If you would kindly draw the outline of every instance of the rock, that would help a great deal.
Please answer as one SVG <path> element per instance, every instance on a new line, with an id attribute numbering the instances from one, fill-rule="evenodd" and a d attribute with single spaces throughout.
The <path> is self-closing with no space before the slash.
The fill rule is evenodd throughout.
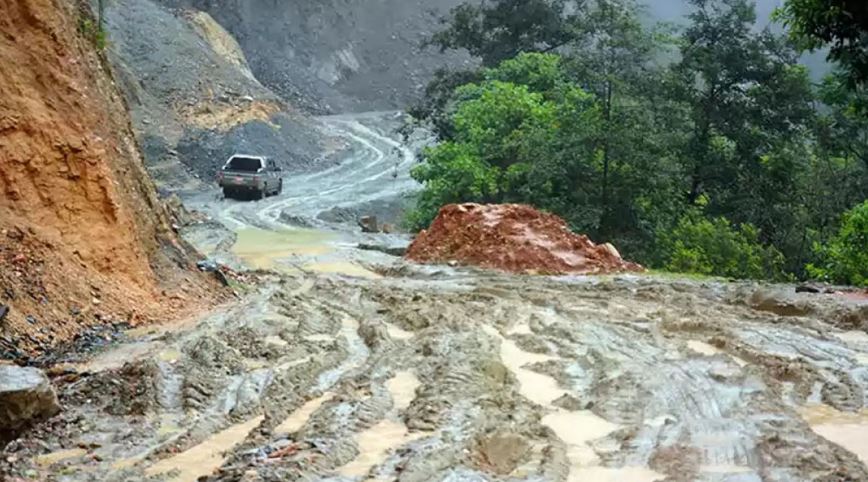
<path id="1" fill-rule="evenodd" d="M 803 284 L 796 287 L 795 290 L 796 293 L 810 293 L 817 294 L 822 292 L 821 288 L 811 284 Z"/>
<path id="2" fill-rule="evenodd" d="M 376 216 L 365 216 L 359 219 L 358 224 L 362 229 L 364 233 L 379 233 L 379 228 Z"/>
<path id="3" fill-rule="evenodd" d="M 13 435 L 33 423 L 55 415 L 61 410 L 55 393 L 46 376 L 39 369 L 14 366 L 0 366 L 0 439 L 8 435 Z"/>
<path id="4" fill-rule="evenodd" d="M 312 228 L 316 227 L 316 223 L 311 219 L 307 217 L 299 215 L 294 214 L 287 211 L 283 211 L 279 217 L 279 221 L 285 224 L 297 227 L 306 228 Z"/>
<path id="5" fill-rule="evenodd" d="M 395 233 L 396 229 L 394 225 L 386 223 L 384 223 L 381 228 L 382 233 L 389 234 Z"/>
<path id="6" fill-rule="evenodd" d="M 212 260 L 207 259 L 197 262 L 197 267 L 200 271 L 205 272 L 214 272 L 218 271 L 219 267 L 217 263 Z"/>
<path id="7" fill-rule="evenodd" d="M 406 246 L 395 246 L 375 244 L 368 244 L 362 243 L 358 245 L 358 249 L 368 251 L 376 251 L 384 253 L 392 256 L 401 257 L 405 254 L 407 249 Z"/>
<path id="8" fill-rule="evenodd" d="M 768 289 L 761 288 L 753 292 L 748 300 L 748 305 L 756 310 L 768 312 L 784 317 L 805 316 L 810 314 L 814 311 L 809 304 L 800 301 L 796 299 L 794 294 L 786 292 L 782 290 Z"/>

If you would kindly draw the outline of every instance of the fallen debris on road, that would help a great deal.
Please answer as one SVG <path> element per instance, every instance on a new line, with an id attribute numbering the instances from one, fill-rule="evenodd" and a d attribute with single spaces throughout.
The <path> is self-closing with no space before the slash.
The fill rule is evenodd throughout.
<path id="1" fill-rule="evenodd" d="M 597 245 L 583 235 L 573 233 L 562 219 L 554 215 L 539 211 L 529 206 L 512 204 L 495 205 L 463 204 L 445 206 L 427 231 L 422 231 L 407 251 L 406 259 L 422 263 L 438 263 L 472 265 L 516 273 L 547 274 L 605 274 L 623 272 L 639 272 L 644 270 L 640 265 L 623 260 L 617 250 L 610 244 Z"/>

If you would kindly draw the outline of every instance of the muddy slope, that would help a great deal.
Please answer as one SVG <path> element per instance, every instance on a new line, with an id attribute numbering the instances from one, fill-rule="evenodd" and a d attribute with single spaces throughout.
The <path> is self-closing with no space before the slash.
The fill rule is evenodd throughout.
<path id="1" fill-rule="evenodd" d="M 170 297 L 183 297 L 191 307 L 205 288 L 198 276 L 184 271 L 190 259 L 171 231 L 166 214 L 145 172 L 130 127 L 124 103 L 91 45 L 76 29 L 87 18 L 67 2 L 51 0 L 9 0 L 0 4 L 0 139 L 0 287 L 0 303 L 11 309 L 0 321 L 0 357 L 23 357 L 31 349 L 42 348 L 67 340 L 88 325 L 107 321 L 123 322 L 166 317 L 183 303 Z"/>
<path id="2" fill-rule="evenodd" d="M 435 49 L 422 49 L 420 43 L 439 28 L 439 18 L 462 0 L 389 0 L 373 2 L 362 0 L 318 0 L 302 2 L 275 2 L 268 0 L 234 0 L 217 2 L 209 0 L 160 0 L 163 4 L 175 7 L 192 7 L 209 13 L 238 40 L 247 56 L 253 71 L 261 81 L 292 103 L 320 113 L 339 113 L 402 109 L 418 98 L 435 70 L 448 64 L 459 65 L 468 59 L 462 55 L 442 54 Z"/>
<path id="3" fill-rule="evenodd" d="M 176 190 L 192 190 L 212 183 L 216 170 L 232 153 L 241 152 L 270 155 L 288 169 L 303 170 L 322 153 L 324 136 L 314 120 L 298 112 L 257 81 L 235 39 L 206 13 L 193 11 L 171 11 L 149 0 L 116 0 L 108 3 L 106 11 L 110 59 L 133 113 L 133 122 L 144 151 L 148 169 L 159 185 Z"/>
<path id="4" fill-rule="evenodd" d="M 381 281 L 286 278 L 230 313 L 210 316 L 190 331 L 139 333 L 140 339 L 77 369 L 81 373 L 58 383 L 68 412 L 6 450 L 20 462 L 13 474 L 63 470 L 68 480 L 144 480 L 190 480 L 213 473 L 211 481 L 360 480 L 364 475 L 384 480 L 518 480 L 745 481 L 866 480 L 868 336 L 837 329 L 842 311 L 868 322 L 864 308 L 835 302 L 810 304 L 812 311 L 785 317 L 747 306 L 754 287 L 630 277 L 615 280 L 529 278 L 458 273 L 431 275 L 393 275 Z"/>

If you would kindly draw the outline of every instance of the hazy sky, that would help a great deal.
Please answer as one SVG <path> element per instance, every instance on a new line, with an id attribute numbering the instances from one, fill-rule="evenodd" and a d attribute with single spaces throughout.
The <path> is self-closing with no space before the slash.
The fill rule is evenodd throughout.
<path id="1" fill-rule="evenodd" d="M 650 8 L 660 19 L 669 21 L 676 20 L 683 16 L 687 11 L 687 0 L 645 0 L 645 2 Z M 760 25 L 764 26 L 768 21 L 773 10 L 781 4 L 782 0 L 757 0 L 757 14 Z"/>

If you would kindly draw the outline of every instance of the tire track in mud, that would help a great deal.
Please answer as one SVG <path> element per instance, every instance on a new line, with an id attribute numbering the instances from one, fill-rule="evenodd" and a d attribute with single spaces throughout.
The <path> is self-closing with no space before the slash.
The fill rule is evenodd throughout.
<path id="1" fill-rule="evenodd" d="M 334 136 L 345 138 L 358 147 L 340 164 L 314 173 L 287 177 L 284 182 L 284 193 L 275 199 L 256 202 L 232 202 L 217 213 L 219 219 L 235 228 L 256 227 L 267 229 L 275 229 L 281 226 L 279 219 L 284 210 L 313 219 L 323 211 L 349 203 L 356 204 L 392 196 L 416 189 L 418 185 L 409 176 L 410 169 L 415 162 L 415 155 L 403 144 L 366 126 L 362 122 L 388 113 L 353 115 L 320 118 Z M 393 159 L 395 153 L 400 153 L 399 159 Z"/>
<path id="2" fill-rule="evenodd" d="M 821 318 L 777 316 L 754 311 L 739 302 L 736 288 L 633 278 L 590 282 L 539 278 L 481 275 L 433 280 L 423 276 L 383 281 L 287 278 L 245 306 L 205 321 L 191 332 L 163 335 L 156 355 L 95 374 L 61 392 L 68 410 L 54 426 L 67 424 L 59 439 L 55 432 L 38 434 L 55 450 L 98 441 L 100 463 L 86 462 L 68 480 L 140 480 L 168 465 L 176 454 L 202 454 L 216 436 L 227 453 L 203 458 L 221 466 L 210 481 L 355 480 L 366 477 L 389 480 L 620 480 L 714 481 L 867 480 L 868 470 L 856 455 L 866 422 L 864 364 L 868 343 L 840 341 Z M 839 400 L 822 411 L 810 407 Z"/>

